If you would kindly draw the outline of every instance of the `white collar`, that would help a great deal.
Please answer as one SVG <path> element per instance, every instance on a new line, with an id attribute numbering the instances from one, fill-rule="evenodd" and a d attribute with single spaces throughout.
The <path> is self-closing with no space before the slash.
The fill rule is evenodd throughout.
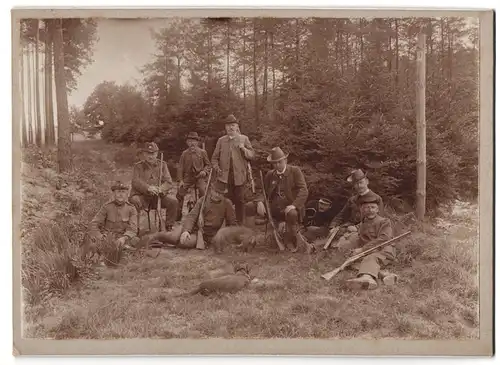
<path id="1" fill-rule="evenodd" d="M 277 174 L 279 175 L 283 175 L 285 172 L 287 168 L 287 165 L 285 165 L 285 167 L 282 172 L 281 172 L 277 170 L 276 171 Z"/>

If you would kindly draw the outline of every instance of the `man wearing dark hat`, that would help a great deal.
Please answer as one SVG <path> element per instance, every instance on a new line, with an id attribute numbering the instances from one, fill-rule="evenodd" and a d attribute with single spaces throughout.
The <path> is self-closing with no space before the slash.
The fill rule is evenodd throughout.
<path id="1" fill-rule="evenodd" d="M 304 228 L 305 226 L 304 235 L 309 241 L 322 237 L 326 237 L 329 232 L 329 225 L 334 215 L 332 203 L 328 198 L 321 198 L 316 200 L 312 200 L 306 203 L 305 209 Z"/>
<path id="2" fill-rule="evenodd" d="M 178 201 L 174 197 L 168 196 L 173 186 L 173 182 L 166 162 L 162 161 L 162 170 L 161 185 L 159 186 L 160 161 L 157 157 L 159 149 L 155 142 L 148 142 L 143 150 L 144 159 L 135 164 L 133 172 L 132 183 L 132 187 L 129 200 L 136 208 L 139 216 L 140 211 L 148 207 L 152 207 L 156 209 L 157 203 L 157 199 L 161 198 L 161 207 L 166 209 L 165 225 L 168 231 L 172 227 L 175 221 L 177 213 Z"/>
<path id="3" fill-rule="evenodd" d="M 392 222 L 387 218 L 382 217 L 378 214 L 379 210 L 380 197 L 371 191 L 360 196 L 358 201 L 360 205 L 362 219 L 359 227 L 359 231 L 358 235 L 349 237 L 349 239 L 339 244 L 339 249 L 354 249 L 353 255 L 359 253 L 386 241 L 393 238 Z M 351 266 L 358 271 L 356 278 L 347 281 L 348 286 L 355 289 L 374 289 L 378 286 L 377 279 L 381 279 L 385 284 L 390 285 L 394 284 L 396 280 L 396 275 L 379 269 L 384 266 L 392 262 L 395 258 L 395 249 L 393 245 L 389 245 L 378 251 L 365 257 L 358 263 Z"/>
<path id="4" fill-rule="evenodd" d="M 86 256 L 89 251 L 94 250 L 99 246 L 103 239 L 110 234 L 115 238 L 116 244 L 124 248 L 130 248 L 129 244 L 135 245 L 137 238 L 137 212 L 134 206 L 127 201 L 127 195 L 129 187 L 121 181 L 116 181 L 111 187 L 113 194 L 113 199 L 102 206 L 89 225 L 88 236 L 89 240 L 85 243 L 83 248 L 82 257 Z"/>
<path id="5" fill-rule="evenodd" d="M 217 174 L 217 178 L 222 182 L 228 184 L 228 196 L 235 205 L 236 214 L 236 218 L 239 224 L 243 224 L 245 211 L 244 200 L 244 191 L 245 185 L 249 179 L 247 163 L 255 157 L 255 153 L 248 137 L 240 133 L 238 120 L 233 115 L 229 115 L 225 121 L 226 135 L 218 139 L 211 160 L 214 170 Z"/>
<path id="6" fill-rule="evenodd" d="M 178 171 L 179 183 L 179 188 L 177 193 L 178 207 L 177 219 L 180 220 L 182 217 L 182 209 L 185 197 L 190 188 L 197 188 L 199 193 L 199 197 L 202 197 L 205 193 L 207 181 L 206 181 L 211 165 L 206 151 L 200 148 L 198 145 L 200 138 L 196 132 L 190 132 L 187 137 L 187 142 L 188 148 L 181 154 Z"/>
<path id="7" fill-rule="evenodd" d="M 286 246 L 293 246 L 292 251 L 297 251 L 299 245 L 306 244 L 299 232 L 299 224 L 303 219 L 305 211 L 305 203 L 308 196 L 308 190 L 304 175 L 299 167 L 287 164 L 288 153 L 286 154 L 278 147 L 274 147 L 266 160 L 271 163 L 274 168 L 266 173 L 264 180 L 264 187 L 269 201 L 271 212 L 271 217 L 280 222 L 285 222 L 285 232 L 284 237 Z"/>
<path id="8" fill-rule="evenodd" d="M 215 181 L 214 186 L 207 191 L 209 191 L 203 212 L 203 236 L 206 248 L 212 243 L 212 239 L 220 229 L 225 221 L 226 226 L 236 226 L 235 210 L 230 200 L 224 197 L 227 192 L 227 188 L 226 184 L 220 181 Z M 194 207 L 188 214 L 182 224 L 177 226 L 171 232 L 158 232 L 149 236 L 148 239 L 150 242 L 157 241 L 176 246 L 180 248 L 195 248 L 197 239 L 198 219 L 203 199 L 200 198 Z"/>
<path id="9" fill-rule="evenodd" d="M 339 230 L 335 237 L 343 237 L 348 238 L 348 235 L 357 231 L 356 225 L 360 223 L 362 216 L 359 203 L 358 202 L 359 198 L 370 192 L 372 192 L 377 198 L 379 209 L 379 214 L 382 215 L 384 211 L 382 198 L 368 188 L 369 181 L 366 174 L 362 170 L 358 169 L 351 172 L 347 179 L 347 181 L 351 183 L 355 191 L 354 195 L 350 197 L 342 209 L 333 219 L 329 224 L 330 229 L 340 226 Z"/>

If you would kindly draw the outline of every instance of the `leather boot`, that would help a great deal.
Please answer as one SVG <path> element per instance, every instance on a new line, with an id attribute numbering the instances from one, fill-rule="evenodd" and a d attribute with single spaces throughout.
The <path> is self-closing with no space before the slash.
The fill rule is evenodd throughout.
<path id="1" fill-rule="evenodd" d="M 349 288 L 358 290 L 362 289 L 367 290 L 371 290 L 376 289 L 378 285 L 376 280 L 370 275 L 366 274 L 365 274 L 353 279 L 347 280 L 346 284 Z"/>

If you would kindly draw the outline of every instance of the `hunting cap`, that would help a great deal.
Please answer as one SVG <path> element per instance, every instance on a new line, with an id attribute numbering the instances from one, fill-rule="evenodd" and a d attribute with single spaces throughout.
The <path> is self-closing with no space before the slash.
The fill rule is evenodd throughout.
<path id="1" fill-rule="evenodd" d="M 370 190 L 365 194 L 363 195 L 358 197 L 358 204 L 363 205 L 361 204 L 373 203 L 378 204 L 379 198 L 378 200 L 378 196 L 375 193 Z"/>
<path id="2" fill-rule="evenodd" d="M 129 186 L 122 181 L 120 180 L 116 180 L 111 187 L 112 192 L 113 191 L 118 190 L 128 190 L 129 188 Z"/>
<path id="3" fill-rule="evenodd" d="M 225 124 L 230 124 L 235 123 L 239 124 L 238 120 L 236 118 L 233 114 L 230 114 L 225 120 Z"/>
<path id="4" fill-rule="evenodd" d="M 200 139 L 200 137 L 199 137 L 197 132 L 190 132 L 187 137 L 186 139 L 188 140 L 191 139 L 199 141 Z"/>
<path id="5" fill-rule="evenodd" d="M 366 178 L 367 175 L 361 170 L 359 169 L 355 169 L 357 170 L 352 171 L 350 175 L 348 176 L 347 181 L 353 183 L 354 183 L 365 178 Z"/>
<path id="6" fill-rule="evenodd" d="M 280 147 L 274 147 L 271 151 L 267 158 L 267 161 L 272 163 L 280 161 L 287 158 L 289 154 L 285 154 Z"/>
<path id="7" fill-rule="evenodd" d="M 330 206 L 332 203 L 329 199 L 325 198 L 320 198 L 319 200 L 319 204 L 324 205 Z"/>
<path id="8" fill-rule="evenodd" d="M 159 151 L 159 149 L 156 143 L 154 142 L 147 142 L 142 150 L 145 152 L 153 153 Z"/>
<path id="9" fill-rule="evenodd" d="M 214 190 L 221 194 L 225 194 L 228 192 L 227 185 L 227 184 L 219 180 L 216 180 L 214 184 Z"/>

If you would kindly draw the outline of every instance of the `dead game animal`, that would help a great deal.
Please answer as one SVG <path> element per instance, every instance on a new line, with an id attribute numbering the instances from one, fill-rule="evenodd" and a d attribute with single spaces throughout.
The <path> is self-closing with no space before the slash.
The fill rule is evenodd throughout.
<path id="1" fill-rule="evenodd" d="M 235 293 L 245 288 L 249 285 L 251 279 L 249 274 L 250 270 L 247 264 L 242 265 L 235 266 L 235 273 L 211 279 L 201 282 L 197 288 L 189 292 L 177 295 L 177 297 L 197 295 L 199 293 L 206 296 L 215 293 Z"/>

